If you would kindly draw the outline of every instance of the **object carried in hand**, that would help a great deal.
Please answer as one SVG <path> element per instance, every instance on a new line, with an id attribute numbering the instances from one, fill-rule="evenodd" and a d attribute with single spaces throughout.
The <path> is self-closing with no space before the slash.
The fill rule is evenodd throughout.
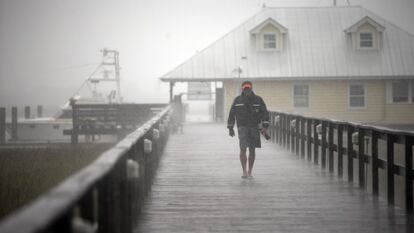
<path id="1" fill-rule="evenodd" d="M 269 134 L 268 135 L 267 131 L 263 131 L 261 132 L 265 139 L 268 140 L 271 138 Z"/>
<path id="2" fill-rule="evenodd" d="M 235 136 L 235 133 L 233 128 L 228 128 L 229 130 L 229 134 L 231 137 Z"/>

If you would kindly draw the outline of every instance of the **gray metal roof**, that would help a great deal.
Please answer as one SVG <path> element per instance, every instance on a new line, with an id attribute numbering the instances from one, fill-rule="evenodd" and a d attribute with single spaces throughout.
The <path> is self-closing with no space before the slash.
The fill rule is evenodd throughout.
<path id="1" fill-rule="evenodd" d="M 234 70 L 241 65 L 243 69 L 242 78 L 266 80 L 267 79 L 317 79 L 370 78 L 414 78 L 414 36 L 388 21 L 364 8 L 359 6 L 350 7 L 319 7 L 285 8 L 265 8 L 242 24 L 219 39 L 177 67 L 160 78 L 164 81 L 208 81 L 232 79 L 238 77 Z M 353 50 L 350 36 L 344 31 L 362 19 L 367 16 L 386 28 L 383 33 L 382 49 L 378 50 Z M 256 50 L 249 31 L 259 25 L 268 18 L 272 18 L 277 22 L 287 28 L 284 49 L 279 52 L 261 52 Z M 240 59 L 245 56 L 248 59 Z"/>

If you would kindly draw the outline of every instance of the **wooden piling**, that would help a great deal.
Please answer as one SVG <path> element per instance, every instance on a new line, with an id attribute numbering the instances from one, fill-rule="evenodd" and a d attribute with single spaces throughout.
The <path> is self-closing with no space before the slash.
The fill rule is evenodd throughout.
<path id="1" fill-rule="evenodd" d="M 43 117 L 43 109 L 42 105 L 38 105 L 37 108 L 37 117 L 39 118 Z"/>
<path id="2" fill-rule="evenodd" d="M 30 106 L 25 106 L 24 111 L 25 116 L 24 114 L 25 118 L 26 119 L 30 119 L 31 111 Z"/>
<path id="3" fill-rule="evenodd" d="M 0 144 L 4 144 L 6 141 L 6 109 L 2 107 L 1 109 L 0 107 Z"/>
<path id="4" fill-rule="evenodd" d="M 18 116 L 18 111 L 17 107 L 12 107 L 12 116 L 11 133 L 11 140 L 17 140 L 18 137 L 17 132 Z"/>

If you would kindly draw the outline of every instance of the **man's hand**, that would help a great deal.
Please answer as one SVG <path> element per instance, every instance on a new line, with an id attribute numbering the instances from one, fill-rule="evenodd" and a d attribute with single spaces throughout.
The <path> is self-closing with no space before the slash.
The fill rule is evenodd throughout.
<path id="1" fill-rule="evenodd" d="M 229 134 L 231 137 L 235 136 L 235 133 L 233 128 L 228 128 L 229 130 Z"/>

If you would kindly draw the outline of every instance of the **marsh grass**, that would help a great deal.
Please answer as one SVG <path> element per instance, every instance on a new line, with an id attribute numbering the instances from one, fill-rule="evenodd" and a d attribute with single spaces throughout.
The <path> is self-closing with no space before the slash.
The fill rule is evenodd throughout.
<path id="1" fill-rule="evenodd" d="M 69 145 L 56 148 L 34 149 L 14 149 L 0 150 L 0 219 L 7 215 L 38 197 L 52 188 L 69 176 L 92 162 L 103 152 L 111 146 L 107 144 L 93 144 L 89 145 L 82 145 L 75 149 Z"/>

